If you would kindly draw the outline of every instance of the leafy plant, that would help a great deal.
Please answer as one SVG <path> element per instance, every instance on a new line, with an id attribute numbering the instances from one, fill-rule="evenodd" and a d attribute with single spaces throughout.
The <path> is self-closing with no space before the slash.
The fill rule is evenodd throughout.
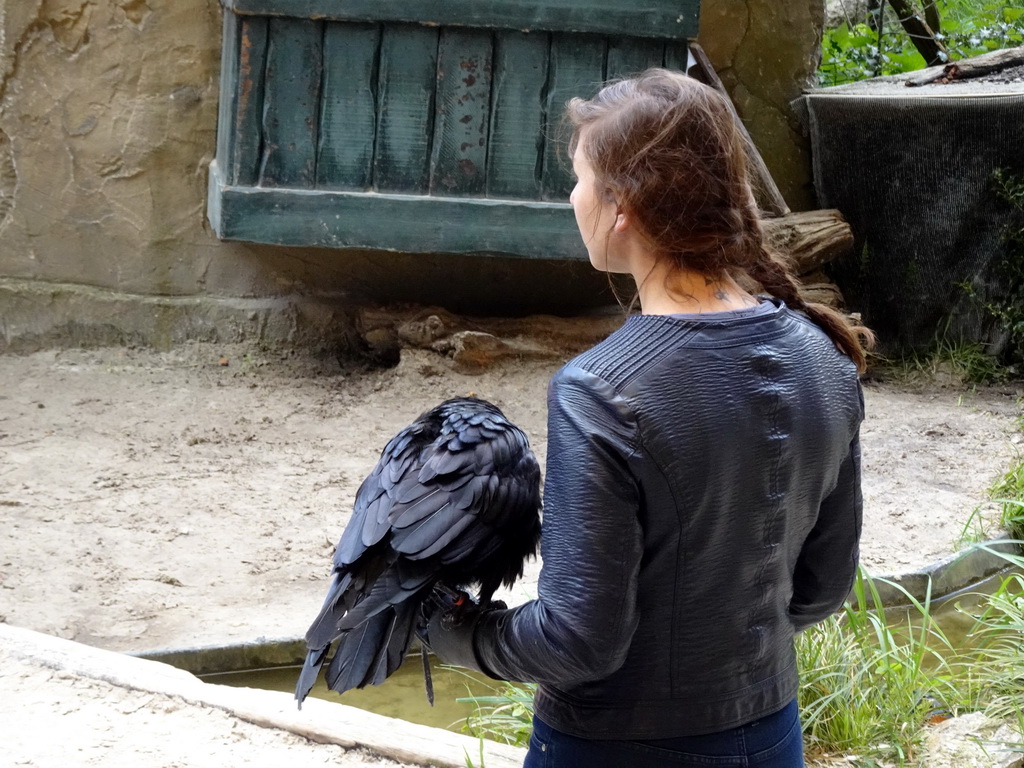
<path id="1" fill-rule="evenodd" d="M 1005 529 L 1000 511 L 993 513 L 991 504 L 977 505 L 970 515 L 953 543 L 955 550 L 960 551 L 991 538 L 993 528 Z"/>
<path id="2" fill-rule="evenodd" d="M 1002 514 L 1002 527 L 1006 529 L 1014 539 L 1024 539 L 1024 460 L 1020 460 L 990 489 L 990 495 L 995 502 L 1000 505 Z"/>
<path id="3" fill-rule="evenodd" d="M 1024 574 L 1014 573 L 1004 578 L 999 587 L 986 601 L 984 610 L 978 618 L 974 634 L 986 637 L 989 642 L 985 643 L 983 661 L 978 665 L 979 685 L 987 692 L 987 714 L 999 718 L 1013 718 L 1020 723 L 1024 718 Z"/>
<path id="4" fill-rule="evenodd" d="M 797 640 L 798 665 L 801 671 L 800 701 L 806 748 L 810 753 L 856 755 L 853 765 L 906 764 L 916 757 L 923 727 L 930 718 L 953 712 L 965 705 L 966 694 L 957 684 L 959 654 L 933 620 L 930 597 L 920 602 L 897 585 L 908 599 L 912 630 L 904 617 L 888 617 L 874 581 L 863 569 L 858 573 L 854 593 L 857 600 L 845 607 L 844 612 L 804 632 Z"/>
<path id="5" fill-rule="evenodd" d="M 482 696 L 462 698 L 456 701 L 475 704 L 476 711 L 468 717 L 464 729 L 471 734 L 518 746 L 526 746 L 532 733 L 533 697 L 536 691 L 536 684 L 516 684 L 504 682 L 494 696 Z"/>
<path id="6" fill-rule="evenodd" d="M 468 753 L 469 752 L 465 752 L 465 768 L 486 768 L 484 753 L 484 741 L 481 736 L 479 743 L 479 763 L 475 763 Z"/>
<path id="7" fill-rule="evenodd" d="M 1009 222 L 1004 229 L 1005 254 L 994 266 L 994 276 L 1004 288 L 1004 294 L 999 298 L 985 303 L 985 307 L 1002 325 L 1009 334 L 1010 338 L 1008 358 L 1013 362 L 1024 362 L 1024 176 L 1015 175 L 1004 169 L 997 169 L 993 175 L 993 182 L 998 199 L 1009 206 Z"/>
<path id="8" fill-rule="evenodd" d="M 923 68 L 926 63 L 890 8 L 884 5 L 864 19 L 850 19 L 825 33 L 822 45 L 822 61 L 818 71 L 820 85 L 830 86 L 882 75 L 898 74 Z M 1024 44 L 1024 9 L 1013 3 L 997 0 L 930 0 L 921 11 L 930 11 L 941 19 L 941 28 L 935 36 L 947 49 L 952 59 L 966 58 L 995 50 Z"/>
<path id="9" fill-rule="evenodd" d="M 873 367 L 890 378 L 907 383 L 923 380 L 934 381 L 945 378 L 951 384 L 990 384 L 1005 381 L 1014 372 L 988 353 L 985 345 L 979 342 L 951 339 L 945 331 L 938 335 L 933 343 L 925 351 L 910 353 L 900 358 L 878 359 Z"/>

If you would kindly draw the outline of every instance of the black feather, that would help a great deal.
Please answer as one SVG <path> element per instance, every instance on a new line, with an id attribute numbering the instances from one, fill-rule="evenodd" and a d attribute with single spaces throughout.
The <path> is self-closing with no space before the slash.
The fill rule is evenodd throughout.
<path id="1" fill-rule="evenodd" d="M 399 667 L 412 642 L 421 614 L 420 606 L 438 582 L 457 590 L 479 585 L 481 602 L 486 604 L 500 584 L 510 585 L 523 574 L 524 561 L 535 553 L 540 534 L 540 469 L 523 432 L 505 419 L 498 407 L 476 398 L 456 398 L 425 413 L 387 443 L 376 466 L 357 491 L 353 513 L 335 552 L 331 585 L 321 611 L 306 634 L 308 652 L 295 692 L 300 705 L 313 685 L 335 642 L 336 648 L 325 675 L 328 687 L 339 692 L 382 682 Z"/>

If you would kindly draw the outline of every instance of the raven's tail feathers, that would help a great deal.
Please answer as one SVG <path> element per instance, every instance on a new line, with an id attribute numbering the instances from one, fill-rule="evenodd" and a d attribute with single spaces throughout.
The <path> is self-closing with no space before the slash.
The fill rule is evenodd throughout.
<path id="1" fill-rule="evenodd" d="M 351 689 L 380 684 L 400 666 L 410 646 L 418 613 L 418 600 L 408 600 L 382 611 L 343 635 L 338 648 L 327 669 L 326 680 L 329 688 L 340 693 Z"/>
<path id="2" fill-rule="evenodd" d="M 329 650 L 329 646 L 319 649 L 312 649 L 308 651 L 307 656 L 297 682 L 295 695 L 300 711 L 303 702 L 315 683 L 322 665 Z"/>

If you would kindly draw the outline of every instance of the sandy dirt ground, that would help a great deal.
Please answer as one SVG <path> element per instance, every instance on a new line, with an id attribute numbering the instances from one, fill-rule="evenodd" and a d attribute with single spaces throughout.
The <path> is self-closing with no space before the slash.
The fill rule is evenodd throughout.
<path id="1" fill-rule="evenodd" d="M 526 430 L 542 463 L 546 448 L 545 395 L 547 379 L 566 357 L 500 362 L 478 375 L 458 374 L 445 356 L 423 349 L 405 349 L 396 369 L 346 371 L 336 363 L 248 349 L 192 345 L 166 353 L 127 349 L 49 351 L 0 361 L 0 621 L 111 650 L 142 651 L 300 636 L 319 608 L 333 547 L 346 521 L 356 489 L 389 437 L 422 411 L 451 396 L 472 394 L 492 400 Z M 979 389 L 869 382 L 866 386 L 867 417 L 863 430 L 865 518 L 862 560 L 875 574 L 907 572 L 947 555 L 993 481 L 1009 467 L 1020 446 L 1020 388 Z M 539 565 L 505 598 L 518 603 L 532 594 Z M 77 699 L 106 695 L 108 706 L 123 707 L 92 684 L 78 683 Z M 7 673 L 0 683 L 24 694 L 33 682 Z"/>

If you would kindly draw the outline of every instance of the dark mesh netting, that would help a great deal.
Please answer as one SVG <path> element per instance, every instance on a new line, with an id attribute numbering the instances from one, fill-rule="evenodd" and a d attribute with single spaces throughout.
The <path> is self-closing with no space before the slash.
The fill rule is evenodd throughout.
<path id="1" fill-rule="evenodd" d="M 922 95 L 931 88 L 882 87 L 884 94 L 874 95 L 864 83 L 859 90 L 827 89 L 803 98 L 812 145 L 815 184 L 821 207 L 839 209 L 849 222 L 856 238 L 855 256 L 832 266 L 832 275 L 853 309 L 861 311 L 865 322 L 877 332 L 883 353 L 923 350 L 940 337 L 984 342 L 997 354 L 1007 335 L 984 305 L 1006 296 L 1005 261 L 1013 257 L 1005 237 L 1013 215 L 1011 206 L 998 196 L 993 176 L 996 169 L 1008 169 L 1011 174 L 1024 175 L 1024 86 L 1015 84 L 973 93 L 967 85 L 946 86 L 942 96 Z"/>

